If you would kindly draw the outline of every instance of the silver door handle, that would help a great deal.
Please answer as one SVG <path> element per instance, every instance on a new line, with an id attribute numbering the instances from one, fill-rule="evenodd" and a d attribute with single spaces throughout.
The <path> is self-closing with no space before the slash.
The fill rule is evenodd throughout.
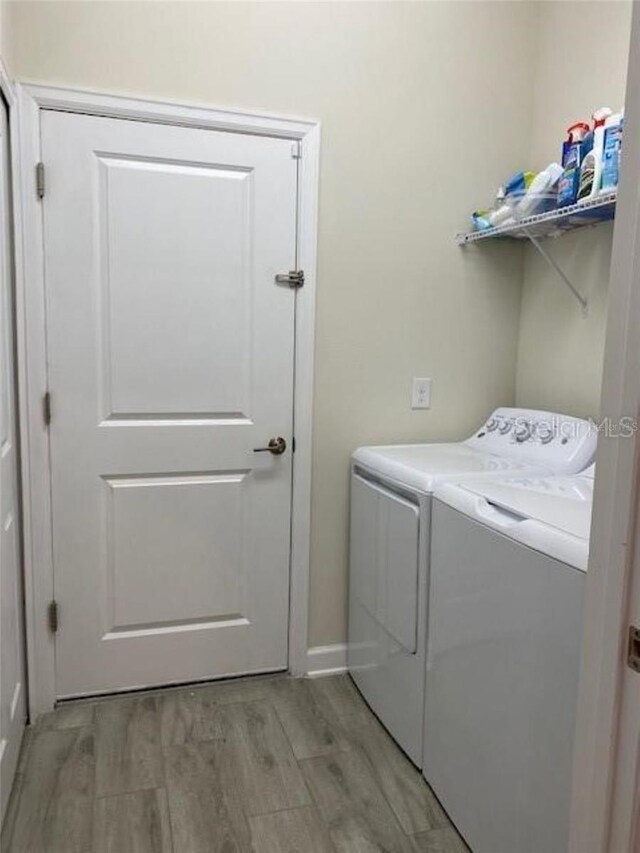
<path id="1" fill-rule="evenodd" d="M 281 455 L 286 451 L 287 445 L 286 440 L 282 437 L 273 437 L 268 441 L 268 446 L 259 448 L 254 448 L 253 453 L 263 452 L 269 452 L 275 455 Z"/>

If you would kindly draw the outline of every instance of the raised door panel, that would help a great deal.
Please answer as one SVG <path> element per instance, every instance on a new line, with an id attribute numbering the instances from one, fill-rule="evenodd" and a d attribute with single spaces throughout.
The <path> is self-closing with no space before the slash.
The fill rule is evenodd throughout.
<path id="1" fill-rule="evenodd" d="M 241 416 L 249 409 L 252 332 L 252 169 L 190 163 L 100 156 L 99 161 L 100 186 L 98 196 L 102 220 L 100 252 L 105 369 L 105 416 L 167 415 L 211 417 Z"/>
<path id="2" fill-rule="evenodd" d="M 105 636 L 114 637 L 121 633 L 200 627 L 205 623 L 247 622 L 246 590 L 247 576 L 245 513 L 246 473 L 239 473 L 147 478 L 118 478 L 104 481 L 107 489 L 106 610 Z"/>

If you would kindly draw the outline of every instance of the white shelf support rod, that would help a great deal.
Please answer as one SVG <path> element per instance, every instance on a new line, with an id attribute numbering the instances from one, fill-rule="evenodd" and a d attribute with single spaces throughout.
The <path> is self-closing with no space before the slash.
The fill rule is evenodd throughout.
<path id="1" fill-rule="evenodd" d="M 581 305 L 583 314 L 586 316 L 588 312 L 588 301 L 577 289 L 556 261 L 543 246 L 540 240 L 523 225 L 523 230 L 527 237 L 540 254 L 555 271 L 566 286 Z"/>

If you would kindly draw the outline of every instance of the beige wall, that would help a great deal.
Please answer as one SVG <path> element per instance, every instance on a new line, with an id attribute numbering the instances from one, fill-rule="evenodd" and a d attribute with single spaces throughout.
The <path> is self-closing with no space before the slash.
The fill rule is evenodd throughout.
<path id="1" fill-rule="evenodd" d="M 317 324 L 310 645 L 337 643 L 345 638 L 348 466 L 349 454 L 358 444 L 463 437 L 492 407 L 513 402 L 522 269 L 520 251 L 504 245 L 462 252 L 452 238 L 475 202 L 490 198 L 505 174 L 522 166 L 531 133 L 529 97 L 533 70 L 535 9 L 529 3 L 251 3 L 19 2 L 13 7 L 13 71 L 19 79 L 187 102 L 262 110 L 323 121 Z M 433 406 L 429 412 L 409 410 L 411 377 L 433 377 Z"/>
<path id="2" fill-rule="evenodd" d="M 0 4 L 0 51 L 17 78 L 106 91 L 319 118 L 323 123 L 316 374 L 310 645 L 340 642 L 345 632 L 347 478 L 349 451 L 362 443 L 462 437 L 493 405 L 510 402 L 586 415 L 598 414 L 612 226 L 565 236 L 550 249 L 591 302 L 588 318 L 536 253 L 503 245 L 460 251 L 450 239 L 469 208 L 490 198 L 505 175 L 525 164 L 538 169 L 557 157 L 566 126 L 604 104 L 617 108 L 623 100 L 631 6 L 630 2 L 484 3 L 267 3 L 4 2 Z M 413 413 L 408 405 L 411 376 L 428 375 L 434 379 L 432 410 Z"/>
<path id="3" fill-rule="evenodd" d="M 517 402 L 521 405 L 558 410 L 582 416 L 598 416 L 606 321 L 609 266 L 611 251 L 612 225 L 601 225 L 565 236 L 558 242 L 548 241 L 547 246 L 578 288 L 588 297 L 590 304 L 588 316 L 583 318 L 580 307 L 561 282 L 532 248 L 526 250 L 517 371 Z M 589 118 L 594 109 L 605 105 L 617 110 L 624 102 L 631 13 L 631 2 L 558 2 L 544 4 L 544 11 L 540 18 L 539 51 L 533 91 L 533 126 L 530 167 L 538 170 L 559 157 L 566 128 L 575 121 Z"/>
<path id="4" fill-rule="evenodd" d="M 12 12 L 12 4 L 5 0 L 0 0 L 0 55 L 8 72 L 12 74 L 13 68 L 13 46 L 14 42 L 12 25 L 13 21 Z"/>

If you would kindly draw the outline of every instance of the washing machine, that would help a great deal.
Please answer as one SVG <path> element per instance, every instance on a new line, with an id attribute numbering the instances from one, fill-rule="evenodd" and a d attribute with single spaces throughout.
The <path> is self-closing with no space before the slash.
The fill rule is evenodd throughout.
<path id="1" fill-rule="evenodd" d="M 594 458 L 597 434 L 589 422 L 551 413 L 515 408 L 499 408 L 466 442 L 359 448 L 352 456 L 351 489 L 348 645 L 347 654 L 349 672 L 370 707 L 413 762 L 421 767 L 423 756 L 423 729 L 431 517 L 431 495 L 436 485 L 467 476 L 494 478 L 539 472 L 572 474 L 585 468 Z"/>
<path id="2" fill-rule="evenodd" d="M 593 488 L 593 468 L 580 477 L 531 476 L 446 484 L 434 490 L 431 568 L 423 773 L 473 853 L 565 853 L 567 847 L 575 721 L 582 632 L 583 599 L 588 555 Z"/>

